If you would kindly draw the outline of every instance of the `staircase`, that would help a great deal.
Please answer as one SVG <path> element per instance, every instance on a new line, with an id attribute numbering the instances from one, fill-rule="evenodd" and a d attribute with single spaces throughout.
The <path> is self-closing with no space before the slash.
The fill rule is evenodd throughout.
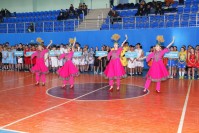
<path id="1" fill-rule="evenodd" d="M 102 24 L 103 23 L 105 18 L 107 18 L 108 13 L 110 10 L 110 8 L 106 8 L 104 9 L 94 9 L 89 11 L 89 12 L 83 21 L 83 22 L 80 23 L 76 30 L 76 31 L 89 30 L 100 30 L 100 28 Z"/>

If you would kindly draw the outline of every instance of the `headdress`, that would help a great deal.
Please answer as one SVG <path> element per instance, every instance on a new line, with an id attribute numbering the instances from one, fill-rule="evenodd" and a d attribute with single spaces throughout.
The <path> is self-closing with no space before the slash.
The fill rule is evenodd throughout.
<path id="1" fill-rule="evenodd" d="M 111 39 L 115 42 L 113 43 L 117 43 L 120 38 L 120 35 L 118 34 L 114 34 L 115 35 L 112 35 Z"/>
<path id="2" fill-rule="evenodd" d="M 42 39 L 43 38 L 38 37 L 36 40 L 37 43 L 43 47 L 44 47 L 43 41 L 44 42 Z"/>
<path id="3" fill-rule="evenodd" d="M 156 45 L 162 46 L 162 45 L 164 42 L 164 37 L 161 35 L 159 35 L 156 37 L 157 43 Z"/>

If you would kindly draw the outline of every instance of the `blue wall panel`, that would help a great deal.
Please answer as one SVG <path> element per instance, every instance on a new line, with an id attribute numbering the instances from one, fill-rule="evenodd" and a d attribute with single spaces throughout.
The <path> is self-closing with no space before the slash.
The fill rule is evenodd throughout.
<path id="1" fill-rule="evenodd" d="M 63 43 L 67 43 L 69 39 L 76 36 L 78 42 L 82 45 L 88 44 L 88 45 L 93 47 L 97 46 L 101 47 L 104 44 L 111 46 L 113 46 L 113 43 L 110 38 L 115 33 L 117 33 L 121 35 L 120 44 L 124 40 L 124 36 L 126 33 L 129 37 L 128 41 L 129 43 L 134 45 L 138 42 L 140 42 L 143 46 L 144 51 L 148 51 L 150 47 L 156 43 L 156 36 L 159 35 L 163 35 L 165 39 L 165 44 L 164 42 L 165 47 L 172 39 L 172 35 L 176 37 L 175 46 L 176 44 L 179 48 L 181 45 L 188 45 L 190 44 L 194 46 L 199 43 L 199 28 L 168 28 L 164 29 L 143 29 L 127 30 L 123 30 L 91 31 L 70 32 L 48 33 L 28 33 L 6 34 L 0 34 L 0 43 L 3 43 L 7 41 L 12 45 L 22 42 L 23 43 L 28 43 L 32 40 L 36 40 L 37 37 L 41 37 L 44 40 L 46 44 L 52 39 L 55 44 Z"/>

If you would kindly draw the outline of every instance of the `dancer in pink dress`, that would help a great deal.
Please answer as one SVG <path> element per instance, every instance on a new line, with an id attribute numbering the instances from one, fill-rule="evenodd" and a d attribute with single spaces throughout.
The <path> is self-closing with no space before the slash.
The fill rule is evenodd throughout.
<path id="1" fill-rule="evenodd" d="M 70 87 L 71 88 L 75 87 L 74 86 L 74 76 L 78 76 L 79 75 L 79 71 L 78 70 L 72 62 L 72 58 L 74 54 L 74 47 L 76 40 L 77 39 L 74 39 L 74 43 L 72 47 L 69 46 L 68 49 L 68 53 L 64 53 L 60 55 L 59 59 L 61 59 L 65 58 L 66 62 L 65 63 L 62 67 L 58 69 L 57 73 L 62 80 L 63 78 L 63 86 L 62 86 L 63 88 L 66 87 L 67 82 L 69 79 Z"/>
<path id="2" fill-rule="evenodd" d="M 163 59 L 162 59 L 165 53 L 169 52 L 169 49 L 168 49 L 174 42 L 174 37 L 172 41 L 165 49 L 161 50 L 161 48 L 160 44 L 157 44 L 155 47 L 155 51 L 148 55 L 148 57 L 146 59 L 147 63 L 151 58 L 153 61 L 151 67 L 150 67 L 148 72 L 146 76 L 147 80 L 146 80 L 144 92 L 146 92 L 148 89 L 150 85 L 151 81 L 157 82 L 156 89 L 157 92 L 160 92 L 160 82 L 167 79 L 169 76 L 169 74 L 163 62 Z"/>
<path id="3" fill-rule="evenodd" d="M 126 75 L 125 70 L 120 60 L 120 56 L 122 49 L 123 44 L 127 41 L 127 35 L 125 35 L 126 39 L 125 40 L 122 44 L 120 48 L 118 48 L 118 44 L 116 41 L 114 44 L 114 50 L 113 50 L 108 53 L 108 60 L 110 60 L 109 64 L 107 65 L 105 70 L 104 72 L 105 76 L 109 79 L 109 83 L 110 87 L 109 91 L 113 91 L 114 79 L 116 79 L 117 83 L 117 89 L 119 92 L 120 88 L 120 79 Z"/>
<path id="4" fill-rule="evenodd" d="M 42 84 L 44 87 L 46 79 L 45 74 L 46 74 L 50 71 L 48 71 L 48 67 L 45 64 L 44 57 L 45 53 L 49 52 L 48 51 L 48 47 L 52 44 L 52 40 L 51 40 L 49 45 L 48 45 L 45 50 L 43 47 L 44 46 L 40 44 L 39 46 L 38 44 L 38 50 L 31 55 L 31 59 L 33 59 L 36 55 L 37 59 L 36 57 L 36 64 L 29 70 L 32 72 L 36 74 L 36 84 L 34 85 L 39 85 L 40 77 L 42 81 Z"/>

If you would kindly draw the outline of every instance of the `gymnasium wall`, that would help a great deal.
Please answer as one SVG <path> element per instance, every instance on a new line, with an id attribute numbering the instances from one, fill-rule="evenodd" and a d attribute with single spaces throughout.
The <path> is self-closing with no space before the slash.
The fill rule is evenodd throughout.
<path id="1" fill-rule="evenodd" d="M 129 37 L 128 42 L 133 45 L 134 45 L 138 42 L 140 42 L 143 46 L 144 51 L 148 51 L 150 47 L 156 43 L 156 36 L 159 35 L 163 35 L 165 39 L 165 44 L 164 42 L 165 47 L 172 39 L 172 36 L 175 36 L 176 40 L 175 41 L 175 45 L 179 47 L 182 45 L 188 45 L 190 44 L 194 46 L 199 43 L 199 28 L 165 28 L 161 29 L 146 29 L 124 30 L 114 30 L 92 31 L 83 31 L 73 32 L 41 33 L 30 33 L 4 34 L 0 34 L 0 43 L 3 43 L 7 41 L 12 45 L 22 42 L 23 43 L 28 43 L 32 41 L 30 40 L 36 40 L 37 37 L 41 37 L 45 42 L 46 44 L 52 39 L 55 44 L 66 43 L 68 43 L 69 38 L 76 37 L 78 42 L 83 45 L 88 44 L 88 45 L 93 47 L 97 46 L 100 47 L 104 44 L 111 46 L 113 46 L 113 42 L 111 40 L 111 36 L 115 33 L 117 33 L 121 35 L 120 44 L 124 40 L 124 36 L 126 33 Z"/>

